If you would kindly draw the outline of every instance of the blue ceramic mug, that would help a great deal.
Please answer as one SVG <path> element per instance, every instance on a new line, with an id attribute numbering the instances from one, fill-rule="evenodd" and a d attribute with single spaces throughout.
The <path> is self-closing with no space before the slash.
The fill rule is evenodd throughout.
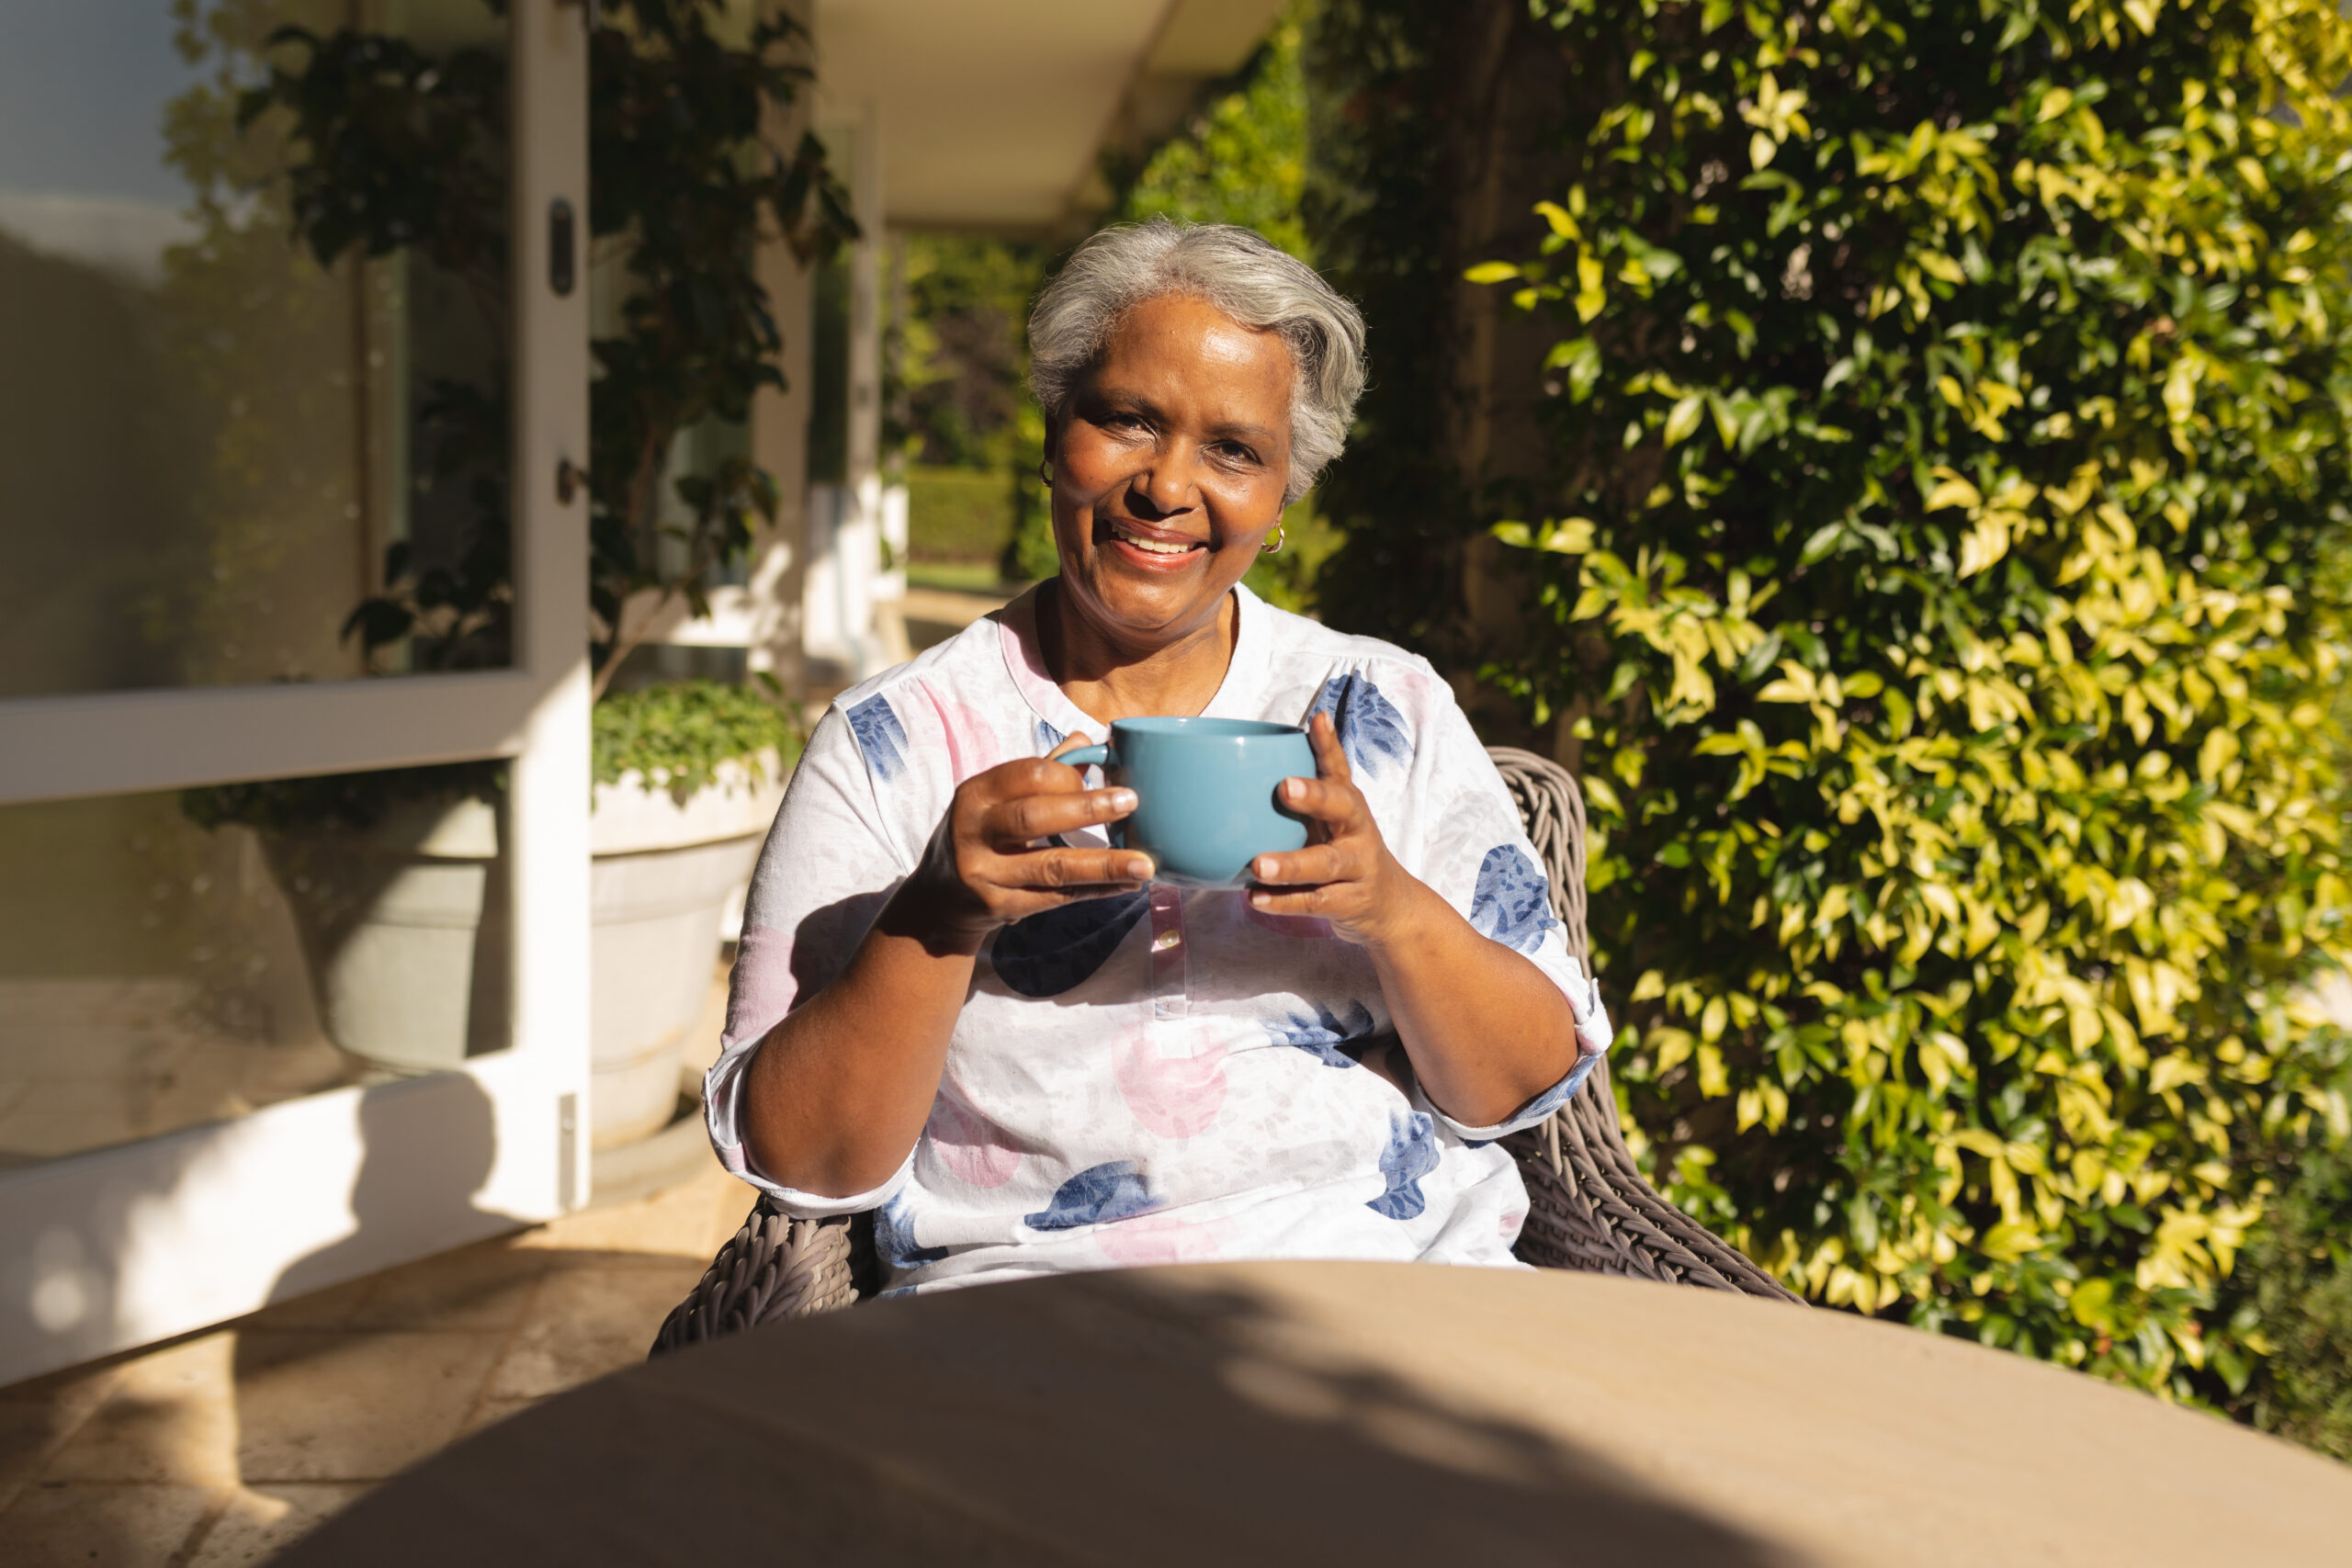
<path id="1" fill-rule="evenodd" d="M 1154 716 L 1114 721 L 1110 743 L 1066 752 L 1059 760 L 1073 766 L 1099 765 L 1118 774 L 1137 797 L 1136 809 L 1111 829 L 1114 845 L 1146 852 L 1155 859 L 1157 880 L 1197 887 L 1238 887 L 1250 882 L 1249 868 L 1256 855 L 1297 851 L 1308 841 L 1306 821 L 1277 807 L 1276 791 L 1283 778 L 1316 776 L 1314 757 L 1306 732 L 1295 727 L 1255 720 Z"/>

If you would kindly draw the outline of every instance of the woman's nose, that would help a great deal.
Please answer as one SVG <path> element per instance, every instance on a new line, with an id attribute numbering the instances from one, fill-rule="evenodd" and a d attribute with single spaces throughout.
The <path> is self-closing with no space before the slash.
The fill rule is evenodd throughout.
<path id="1" fill-rule="evenodd" d="M 1131 501 L 1139 513 L 1149 513 L 1140 520 L 1149 521 L 1193 509 L 1192 486 L 1183 470 L 1185 466 L 1178 453 L 1161 452 L 1151 466 L 1137 476 L 1131 488 Z"/>

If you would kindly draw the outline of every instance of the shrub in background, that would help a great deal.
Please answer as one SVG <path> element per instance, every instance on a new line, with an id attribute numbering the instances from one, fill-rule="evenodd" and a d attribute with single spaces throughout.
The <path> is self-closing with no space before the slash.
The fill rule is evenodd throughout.
<path id="1" fill-rule="evenodd" d="M 1025 544 L 1043 508 L 1035 472 L 1043 422 L 1027 388 L 1026 313 L 1044 275 L 1046 253 L 1035 243 L 958 235 L 913 234 L 895 250 L 894 310 L 885 345 L 885 446 L 905 467 L 910 488 L 911 545 L 917 563 L 993 564 L 997 578 L 1019 581 L 1036 575 Z M 1048 540 L 1045 574 L 1053 568 Z"/>
<path id="2" fill-rule="evenodd" d="M 922 567 L 986 568 L 992 579 L 1011 535 L 1014 513 L 1005 470 L 909 465 L 903 472 L 910 497 L 910 562 Z"/>
<path id="3" fill-rule="evenodd" d="M 2333 693 L 2345 672 L 2341 585 L 2352 395 L 2352 127 L 2331 90 L 2352 73 L 2352 31 L 2323 0 L 1663 3 L 1535 0 L 1568 62 L 1562 120 L 1572 175 L 1543 209 L 1550 239 L 1474 272 L 1557 322 L 1547 416 L 1553 465 L 1532 513 L 1496 527 L 1527 573 L 1540 636 L 1489 673 L 1577 738 L 1594 813 L 1593 932 L 1629 1026 L 1617 1081 L 1670 1193 L 1817 1300 L 1963 1333 L 2164 1392 L 2228 1395 L 2287 1342 L 2283 1297 L 2218 1297 L 2250 1232 L 2310 1152 L 2346 1134 L 2341 1040 L 2299 998 L 2345 951 L 2346 878 Z M 2335 1191 L 2304 1191 L 2275 1246 L 2309 1258 Z"/>
<path id="4" fill-rule="evenodd" d="M 1121 192 L 1115 217 L 1128 222 L 1156 217 L 1246 225 L 1301 259 L 1313 260 L 1313 244 L 1300 213 L 1307 177 L 1308 91 L 1304 59 L 1305 37 L 1320 7 L 1317 0 L 1289 0 L 1263 42 L 1224 89 L 1214 94 L 1181 129 L 1131 170 L 1113 170 Z"/>
<path id="5" fill-rule="evenodd" d="M 2352 1159 L 2342 1148 L 2307 1153 L 2280 1172 L 2282 1191 L 2272 1202 L 2222 1291 L 2222 1313 L 2266 1336 L 2268 1349 L 2247 1382 L 2222 1393 L 2221 1403 L 2242 1421 L 2352 1461 Z"/>

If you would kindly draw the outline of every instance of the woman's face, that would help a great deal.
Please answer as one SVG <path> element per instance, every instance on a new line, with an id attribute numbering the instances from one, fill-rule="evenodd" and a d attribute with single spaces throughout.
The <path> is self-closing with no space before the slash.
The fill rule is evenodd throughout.
<path id="1" fill-rule="evenodd" d="M 1288 347 L 1275 333 L 1246 328 L 1198 299 L 1170 294 L 1136 305 L 1116 324 L 1093 368 L 1080 381 L 1060 426 L 1047 432 L 1054 475 L 1052 506 L 1064 591 L 1102 632 L 1147 645 L 1172 641 L 1216 617 L 1225 596 L 1258 555 L 1263 538 L 1279 520 L 1290 469 L 1290 404 L 1295 374 Z"/>

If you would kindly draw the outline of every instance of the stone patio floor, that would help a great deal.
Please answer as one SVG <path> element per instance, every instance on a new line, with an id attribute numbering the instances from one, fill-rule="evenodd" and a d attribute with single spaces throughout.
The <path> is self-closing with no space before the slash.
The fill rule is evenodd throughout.
<path id="1" fill-rule="evenodd" d="M 262 1562 L 320 1519 L 461 1437 L 560 1392 L 641 1359 L 660 1323 L 743 1219 L 750 1190 L 714 1166 L 690 1180 L 643 1201 L 594 1210 L 313 1293 L 178 1340 L 0 1390 L 0 1562 L 11 1568 L 222 1568 Z"/>

